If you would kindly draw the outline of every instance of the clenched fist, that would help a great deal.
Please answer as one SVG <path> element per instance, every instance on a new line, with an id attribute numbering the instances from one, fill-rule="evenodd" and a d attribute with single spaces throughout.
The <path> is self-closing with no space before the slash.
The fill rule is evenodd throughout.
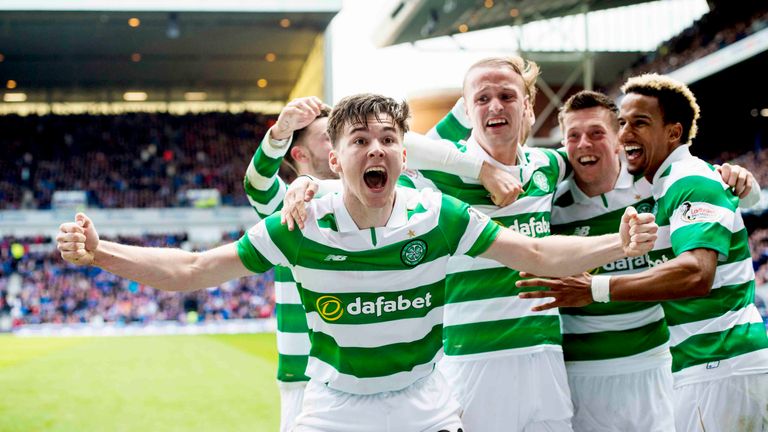
<path id="1" fill-rule="evenodd" d="M 83 213 L 78 213 L 75 217 L 75 221 L 62 224 L 56 237 L 57 247 L 63 259 L 68 262 L 79 265 L 92 265 L 94 262 L 96 249 L 99 243 L 99 236 L 95 229 L 93 222 Z"/>
<path id="2" fill-rule="evenodd" d="M 634 207 L 626 207 L 626 209 L 622 217 L 619 233 L 626 256 L 631 257 L 643 255 L 651 251 L 656 240 L 658 227 L 655 221 L 654 215 L 650 213 L 644 213 L 638 214 Z"/>

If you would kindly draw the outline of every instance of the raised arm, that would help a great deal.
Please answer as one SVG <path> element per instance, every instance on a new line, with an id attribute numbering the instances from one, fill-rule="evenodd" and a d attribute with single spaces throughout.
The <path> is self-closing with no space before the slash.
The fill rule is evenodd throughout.
<path id="1" fill-rule="evenodd" d="M 452 108 L 450 112 L 444 117 L 431 129 L 427 132 L 426 137 L 433 139 L 445 139 L 451 141 L 458 141 L 466 139 L 469 135 L 472 129 L 471 122 L 467 114 L 463 97 L 460 97 Z"/>
<path id="2" fill-rule="evenodd" d="M 407 153 L 408 168 L 418 170 L 428 170 L 444 172 L 458 176 L 481 180 L 481 184 L 490 192 L 492 201 L 498 206 L 503 207 L 514 202 L 522 191 L 522 184 L 513 175 L 482 160 L 459 150 L 453 142 L 443 139 L 434 139 L 411 132 L 405 134 L 404 143 Z"/>
<path id="3" fill-rule="evenodd" d="M 528 292 L 519 294 L 521 298 L 553 298 L 553 301 L 533 308 L 534 312 L 559 307 L 582 307 L 597 301 L 601 302 L 614 301 L 662 301 L 686 298 L 700 297 L 709 294 L 714 279 L 717 263 L 717 252 L 711 249 L 699 248 L 685 252 L 673 259 L 639 273 L 627 275 L 603 276 L 594 276 L 587 273 L 560 279 L 535 278 L 518 281 L 517 287 L 545 287 L 546 290 Z"/>
<path id="4" fill-rule="evenodd" d="M 651 250 L 655 241 L 657 228 L 652 213 L 637 214 L 633 207 L 628 207 L 622 218 L 620 233 L 593 237 L 565 236 L 552 236 L 541 238 L 531 238 L 507 229 L 502 230 L 496 240 L 482 256 L 499 262 L 509 267 L 528 273 L 558 277 L 573 275 L 602 265 L 626 256 L 639 256 Z"/>
<path id="5" fill-rule="evenodd" d="M 315 119 L 323 106 L 322 101 L 315 97 L 297 98 L 290 102 L 282 109 L 277 121 L 265 135 L 248 166 L 244 180 L 244 187 L 250 203 L 261 220 L 280 209 L 286 188 L 285 182 L 277 176 L 282 161 L 291 146 L 294 131 L 305 127 Z"/>
<path id="6" fill-rule="evenodd" d="M 218 247 L 204 252 L 194 253 L 172 248 L 154 248 L 130 246 L 106 241 L 101 241 L 93 223 L 86 215 L 78 213 L 74 222 L 61 224 L 57 240 L 57 247 L 63 259 L 76 265 L 94 265 L 117 275 L 166 291 L 189 291 L 216 286 L 228 280 L 252 274 L 242 263 L 238 255 L 237 245 L 233 243 Z"/>

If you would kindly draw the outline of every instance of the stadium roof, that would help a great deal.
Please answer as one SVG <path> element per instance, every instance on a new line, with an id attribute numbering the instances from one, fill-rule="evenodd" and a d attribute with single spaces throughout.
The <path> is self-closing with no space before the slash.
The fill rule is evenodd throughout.
<path id="1" fill-rule="evenodd" d="M 389 15 L 383 18 L 376 36 L 376 42 L 380 47 L 415 41 L 433 37 L 451 35 L 462 32 L 479 30 L 518 23 L 523 23 L 613 8 L 647 2 L 652 0 L 526 0 L 519 1 L 501 0 L 474 0 L 470 1 L 448 0 L 393 0 L 389 9 Z"/>
<path id="2" fill-rule="evenodd" d="M 121 101 L 126 91 L 147 92 L 149 101 L 184 101 L 186 93 L 219 101 L 286 101 L 318 36 L 322 34 L 341 7 L 341 0 L 282 2 L 265 0 L 172 1 L 131 0 L 112 5 L 108 2 L 87 0 L 57 1 L 28 0 L 23 2 L 0 1 L 0 83 L 14 82 L 16 89 L 25 93 L 29 102 Z"/>

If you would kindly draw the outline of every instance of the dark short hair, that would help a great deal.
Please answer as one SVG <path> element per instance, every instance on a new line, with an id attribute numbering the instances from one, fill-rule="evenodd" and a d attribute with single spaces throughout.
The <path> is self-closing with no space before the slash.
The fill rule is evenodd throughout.
<path id="1" fill-rule="evenodd" d="M 334 148 L 337 146 L 337 141 L 343 133 L 344 128 L 348 125 L 363 125 L 367 127 L 369 116 L 374 116 L 377 120 L 381 120 L 383 116 L 389 116 L 403 134 L 409 130 L 408 121 L 411 112 L 406 101 L 399 102 L 386 96 L 365 93 L 349 96 L 342 99 L 336 104 L 330 114 L 327 129 Z"/>
<path id="2" fill-rule="evenodd" d="M 583 90 L 569 97 L 560 109 L 558 115 L 558 121 L 561 129 L 564 129 L 564 118 L 567 113 L 598 107 L 602 107 L 612 113 L 613 127 L 615 131 L 618 130 L 619 125 L 618 123 L 619 109 L 615 102 L 606 95 L 598 92 L 587 90 Z"/>
<path id="3" fill-rule="evenodd" d="M 680 143 L 686 144 L 697 135 L 697 121 L 700 115 L 700 109 L 695 97 L 688 87 L 684 84 L 667 76 L 653 73 L 632 77 L 621 87 L 621 91 L 625 94 L 633 93 L 656 98 L 665 124 L 680 123 L 683 128 Z"/>

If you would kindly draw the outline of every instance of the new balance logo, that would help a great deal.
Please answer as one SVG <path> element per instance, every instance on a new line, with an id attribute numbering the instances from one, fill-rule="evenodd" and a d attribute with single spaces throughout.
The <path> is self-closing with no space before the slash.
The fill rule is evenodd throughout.
<path id="1" fill-rule="evenodd" d="M 347 258 L 347 256 L 343 255 L 336 255 L 330 254 L 332 255 L 328 255 L 324 260 L 325 261 L 331 261 L 338 262 L 345 261 Z"/>

